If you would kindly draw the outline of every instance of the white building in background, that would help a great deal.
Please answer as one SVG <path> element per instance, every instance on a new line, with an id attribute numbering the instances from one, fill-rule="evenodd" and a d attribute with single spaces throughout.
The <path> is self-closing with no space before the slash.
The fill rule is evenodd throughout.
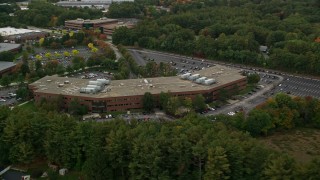
<path id="1" fill-rule="evenodd" d="M 82 1 L 74 0 L 70 0 L 66 1 L 61 1 L 56 3 L 56 5 L 66 7 L 85 7 L 101 9 L 108 9 L 109 5 L 113 3 L 131 2 L 134 2 L 134 0 L 80 0 Z"/>

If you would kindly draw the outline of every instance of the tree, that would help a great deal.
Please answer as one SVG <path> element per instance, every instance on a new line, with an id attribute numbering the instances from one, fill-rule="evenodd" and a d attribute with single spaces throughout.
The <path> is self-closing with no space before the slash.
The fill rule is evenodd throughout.
<path id="1" fill-rule="evenodd" d="M 99 49 L 95 47 L 91 49 L 91 51 L 92 53 L 96 53 L 98 50 Z"/>
<path id="2" fill-rule="evenodd" d="M 320 177 L 320 159 L 318 158 L 313 159 L 306 167 L 305 170 L 302 174 L 304 180 L 305 179 L 314 180 Z"/>
<path id="3" fill-rule="evenodd" d="M 193 101 L 193 108 L 197 111 L 204 111 L 206 108 L 205 98 L 200 94 L 199 94 L 197 95 L 196 95 Z"/>
<path id="4" fill-rule="evenodd" d="M 68 73 L 72 73 L 74 70 L 69 64 L 66 69 L 66 70 Z"/>
<path id="5" fill-rule="evenodd" d="M 72 50 L 72 54 L 75 56 L 77 56 L 79 53 L 79 51 L 77 50 Z"/>
<path id="6" fill-rule="evenodd" d="M 278 180 L 289 179 L 293 179 L 296 172 L 296 166 L 295 162 L 292 158 L 287 155 L 277 156 L 279 155 L 271 155 L 267 161 L 265 165 L 265 167 L 262 173 L 265 179 L 273 179 Z"/>
<path id="7" fill-rule="evenodd" d="M 45 38 L 40 38 L 39 41 L 39 45 L 42 46 L 45 40 Z"/>
<path id="8" fill-rule="evenodd" d="M 65 57 L 69 57 L 70 55 L 70 53 L 66 51 L 63 52 L 65 53 L 63 53 Z"/>
<path id="9" fill-rule="evenodd" d="M 250 134 L 254 136 L 259 135 L 262 133 L 265 135 L 267 135 L 268 131 L 274 127 L 271 116 L 263 110 L 255 109 L 250 112 L 245 122 L 245 126 L 247 131 L 251 133 Z"/>
<path id="10" fill-rule="evenodd" d="M 66 47 L 73 47 L 77 45 L 77 40 L 75 39 L 70 39 L 66 41 L 63 43 Z"/>
<path id="11" fill-rule="evenodd" d="M 17 99 L 20 98 L 23 100 L 27 100 L 29 97 L 29 89 L 28 91 L 27 87 L 19 87 L 17 91 L 16 92 L 17 95 L 16 96 Z"/>
<path id="12" fill-rule="evenodd" d="M 95 47 L 94 46 L 93 43 L 89 43 L 87 46 L 91 49 Z"/>
<path id="13" fill-rule="evenodd" d="M 218 146 L 218 147 L 208 149 L 208 159 L 205 166 L 205 172 L 206 170 L 204 177 L 205 180 L 222 179 L 230 179 L 230 174 L 229 176 L 230 170 L 229 168 L 230 166 L 226 153 L 226 152 L 223 147 Z"/>
<path id="14" fill-rule="evenodd" d="M 292 99 L 289 95 L 283 93 L 279 93 L 275 96 L 275 100 L 279 108 L 285 107 L 286 106 L 292 108 L 295 106 L 295 105 Z"/>
<path id="15" fill-rule="evenodd" d="M 76 70 L 77 70 L 85 66 L 85 59 L 83 57 L 77 56 L 72 59 L 73 69 Z"/>
<path id="16" fill-rule="evenodd" d="M 38 54 L 34 57 L 39 61 L 43 60 L 42 59 L 42 56 Z"/>
<path id="17" fill-rule="evenodd" d="M 0 61 L 5 61 L 12 62 L 14 59 L 15 58 L 13 53 L 9 51 L 3 51 L 5 52 L 1 52 L 0 55 Z"/>
<path id="18" fill-rule="evenodd" d="M 252 74 L 247 75 L 247 78 L 248 84 L 255 84 L 259 82 L 260 80 L 260 76 L 258 74 L 254 73 Z"/>
<path id="19" fill-rule="evenodd" d="M 74 132 L 75 128 L 77 124 L 75 120 L 71 117 L 70 119 L 66 114 L 59 115 L 61 114 L 52 114 L 50 120 L 48 120 L 50 123 L 47 130 L 44 141 L 44 148 L 46 156 L 47 157 L 49 162 L 57 164 L 66 167 L 73 167 L 71 166 L 75 163 L 75 159 L 71 156 L 74 156 L 73 151 L 72 153 L 73 148 L 71 147 L 76 147 L 74 143 L 66 143 L 66 142 L 71 141 L 73 142 L 75 140 L 72 137 L 71 133 Z"/>
<path id="20" fill-rule="evenodd" d="M 50 60 L 52 56 L 51 53 L 49 53 L 49 52 L 45 54 L 45 57 Z"/>
<path id="21" fill-rule="evenodd" d="M 9 86 L 11 82 L 11 81 L 8 75 L 4 75 L 1 79 L 0 83 L 2 87 L 3 86 Z"/>
<path id="22" fill-rule="evenodd" d="M 180 106 L 181 102 L 180 104 L 180 99 L 177 97 L 170 97 L 166 105 L 166 109 L 165 109 L 168 113 L 173 115 L 177 115 L 178 111 L 177 111 Z"/>
<path id="23" fill-rule="evenodd" d="M 193 103 L 191 98 L 187 97 L 183 100 L 183 105 L 187 108 L 191 109 L 193 107 Z"/>
<path id="24" fill-rule="evenodd" d="M 116 55 L 113 49 L 108 46 L 104 49 L 104 51 L 105 57 L 111 59 L 111 60 L 115 60 L 116 59 Z"/>
<path id="25" fill-rule="evenodd" d="M 169 93 L 161 92 L 159 96 L 159 104 L 161 109 L 165 110 L 167 107 L 168 102 L 170 97 Z"/>
<path id="26" fill-rule="evenodd" d="M 230 97 L 229 92 L 225 89 L 223 88 L 219 90 L 218 95 L 218 99 L 221 101 L 225 101 Z"/>
<path id="27" fill-rule="evenodd" d="M 143 106 L 144 110 L 148 111 L 146 112 L 151 112 L 153 109 L 155 105 L 154 99 L 151 93 L 150 92 L 146 92 L 143 97 L 142 100 L 143 102 Z"/>
<path id="28" fill-rule="evenodd" d="M 70 103 L 69 107 L 68 111 L 69 109 L 70 114 L 77 115 L 81 115 L 79 116 L 87 114 L 88 110 L 87 106 L 83 105 L 81 105 L 78 99 L 72 99 Z"/>

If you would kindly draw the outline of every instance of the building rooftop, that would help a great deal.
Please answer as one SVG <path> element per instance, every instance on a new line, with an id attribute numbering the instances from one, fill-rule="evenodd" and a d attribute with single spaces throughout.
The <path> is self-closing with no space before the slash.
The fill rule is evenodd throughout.
<path id="1" fill-rule="evenodd" d="M 70 78 L 66 77 L 51 76 L 47 76 L 29 85 L 36 87 L 35 92 L 52 94 L 56 94 L 69 95 L 81 97 L 101 98 L 116 97 L 127 96 L 142 95 L 146 92 L 150 92 L 152 94 L 158 94 L 162 92 L 189 92 L 203 90 L 208 90 L 241 79 L 246 78 L 240 74 L 240 70 L 219 65 L 216 66 L 195 72 L 192 74 L 199 74 L 208 78 L 216 79 L 217 83 L 210 85 L 206 85 L 198 84 L 189 80 L 184 80 L 179 77 L 181 76 L 149 78 L 141 79 L 113 80 L 110 84 L 106 86 L 104 90 L 95 94 L 90 94 L 80 93 L 80 88 L 87 86 L 91 80 L 85 79 Z M 59 84 L 63 84 L 65 81 L 69 81 L 69 84 L 64 84 L 63 87 L 59 87 Z"/>
<path id="2" fill-rule="evenodd" d="M 118 22 L 118 20 L 117 19 L 103 18 L 91 20 L 89 19 L 86 20 L 79 18 L 75 20 L 68 20 L 64 22 L 67 23 L 82 24 L 90 23 L 95 24 L 105 23 Z"/>
<path id="3" fill-rule="evenodd" d="M 16 65 L 15 63 L 11 62 L 0 61 L 0 72 L 7 69 L 12 67 Z"/>
<path id="4" fill-rule="evenodd" d="M 9 51 L 20 47 L 21 45 L 20 44 L 6 43 L 0 43 L 0 53 L 5 51 Z"/>
<path id="5" fill-rule="evenodd" d="M 0 35 L 2 36 L 6 36 L 15 35 L 28 33 L 35 32 L 42 32 L 37 30 L 23 29 L 18 29 L 10 27 L 6 27 L 4 28 L 0 28 Z"/>
<path id="6" fill-rule="evenodd" d="M 116 28 L 123 27 L 124 27 L 124 26 L 129 28 L 133 28 L 134 24 L 130 23 L 118 22 L 119 23 L 114 23 L 101 26 L 106 29 L 112 29 L 112 30 Z"/>

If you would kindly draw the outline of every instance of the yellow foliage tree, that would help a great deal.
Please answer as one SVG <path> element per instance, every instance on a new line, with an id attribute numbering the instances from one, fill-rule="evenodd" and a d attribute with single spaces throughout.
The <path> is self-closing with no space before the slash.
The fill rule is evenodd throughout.
<path id="1" fill-rule="evenodd" d="M 44 41 L 44 38 L 40 38 L 42 39 L 39 39 L 39 44 L 41 47 Z"/>
<path id="2" fill-rule="evenodd" d="M 89 43 L 88 46 L 90 49 L 94 48 L 94 47 L 93 43 Z"/>
<path id="3" fill-rule="evenodd" d="M 34 57 L 38 60 L 42 60 L 42 56 L 38 54 Z"/>

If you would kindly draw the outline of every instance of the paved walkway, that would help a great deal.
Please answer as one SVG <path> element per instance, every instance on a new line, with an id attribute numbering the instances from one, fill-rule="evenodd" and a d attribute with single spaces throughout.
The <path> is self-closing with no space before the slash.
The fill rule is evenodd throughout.
<path id="1" fill-rule="evenodd" d="M 119 51 L 117 47 L 110 42 L 109 41 L 105 41 L 109 46 L 110 44 L 110 46 L 114 51 L 116 55 L 116 60 L 120 59 L 122 56 L 122 55 Z"/>

